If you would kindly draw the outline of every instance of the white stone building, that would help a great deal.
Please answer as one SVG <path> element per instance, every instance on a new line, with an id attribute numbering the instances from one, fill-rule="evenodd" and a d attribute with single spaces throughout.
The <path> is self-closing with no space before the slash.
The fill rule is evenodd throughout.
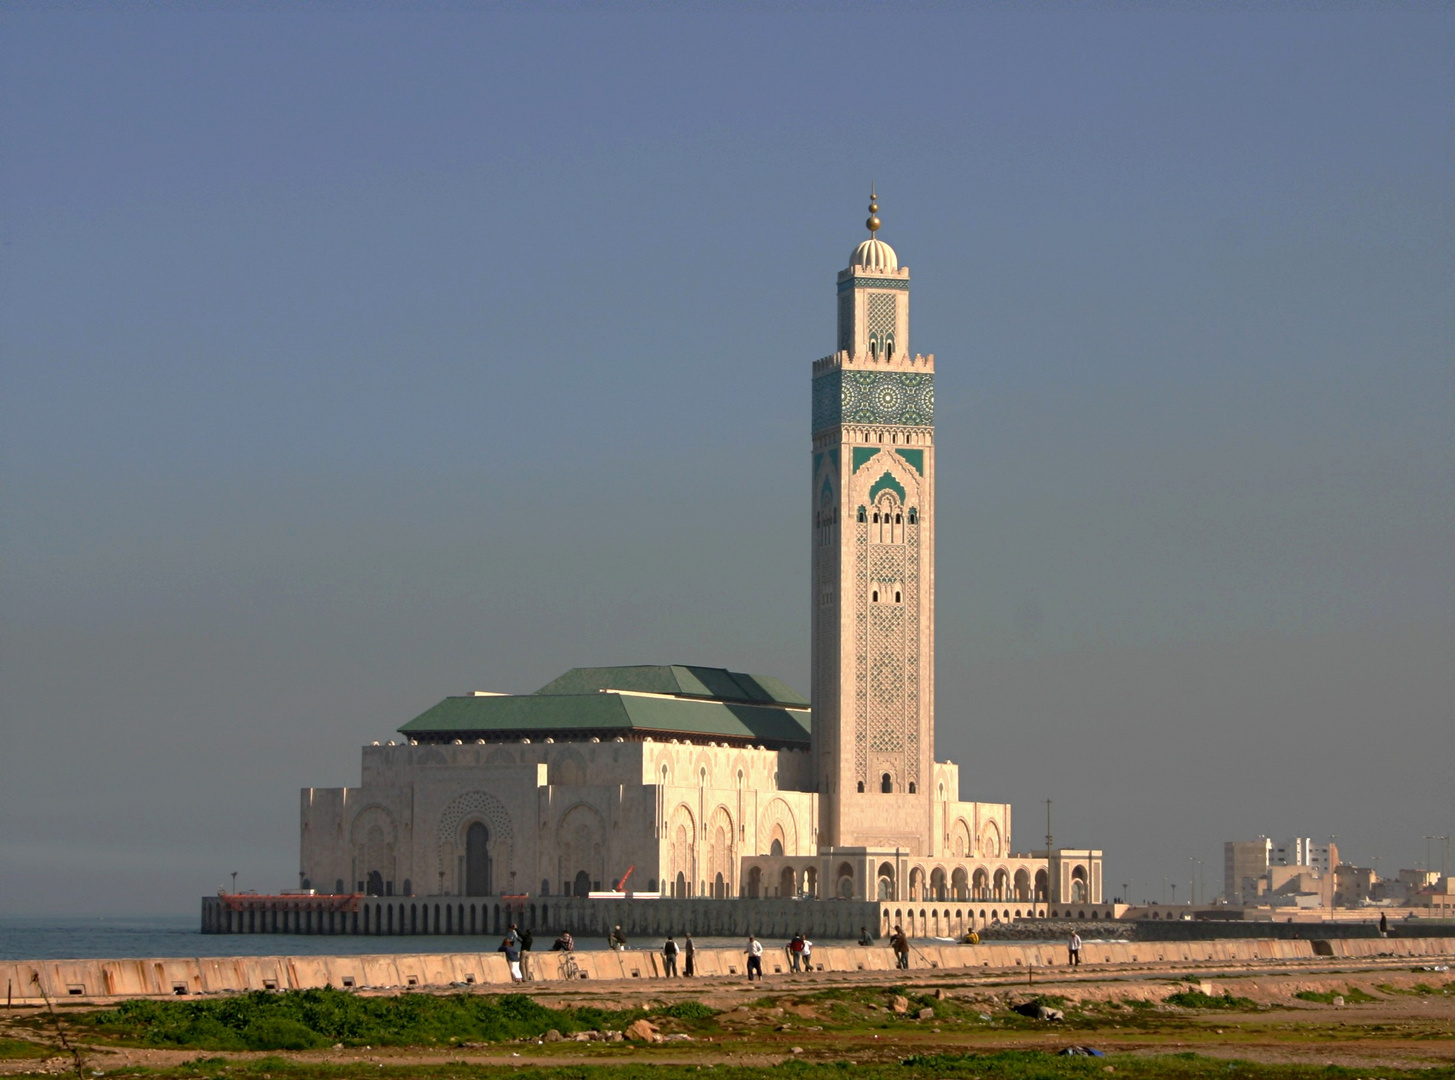
<path id="1" fill-rule="evenodd" d="M 909 353 L 909 272 L 877 233 L 877 205 L 870 204 L 869 234 L 838 277 L 838 351 L 814 363 L 809 527 L 812 547 L 812 720 L 808 701 L 776 679 L 688 665 L 574 669 L 534 694 L 451 696 L 402 727 L 402 742 L 365 747 L 359 788 L 303 790 L 300 884 L 320 891 L 423 896 L 563 896 L 613 889 L 631 867 L 627 888 L 674 897 L 844 899 L 968 903 L 974 922 L 1044 915 L 1065 904 L 1102 904 L 1101 852 L 1015 848 L 1009 803 L 962 800 L 958 765 L 934 759 L 934 357 Z"/>

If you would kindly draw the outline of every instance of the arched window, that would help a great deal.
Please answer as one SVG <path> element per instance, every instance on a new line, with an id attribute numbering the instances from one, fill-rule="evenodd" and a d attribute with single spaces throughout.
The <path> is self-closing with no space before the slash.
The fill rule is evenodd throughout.
<path id="1" fill-rule="evenodd" d="M 878 512 L 875 512 L 872 517 L 873 523 L 878 524 L 880 519 Z"/>
<path id="2" fill-rule="evenodd" d="M 899 513 L 895 513 L 894 520 L 895 524 L 902 524 L 902 515 Z"/>
<path id="3" fill-rule="evenodd" d="M 895 603 L 901 603 L 901 591 L 896 590 L 894 595 L 894 599 Z"/>
<path id="4" fill-rule="evenodd" d="M 893 784 L 891 774 L 887 773 L 882 775 L 881 784 L 881 793 L 892 793 L 893 789 Z"/>
<path id="5" fill-rule="evenodd" d="M 857 521 L 860 523 L 866 523 L 866 511 L 863 507 L 859 507 L 857 514 Z"/>
<path id="6" fill-rule="evenodd" d="M 910 782 L 908 786 L 908 794 L 916 794 L 916 782 Z"/>
<path id="7" fill-rule="evenodd" d="M 910 524 L 917 524 L 917 511 L 912 508 L 909 512 L 908 519 Z"/>
<path id="8" fill-rule="evenodd" d="M 865 785 L 862 780 L 857 783 L 857 793 L 864 793 L 865 789 Z"/>
<path id="9" fill-rule="evenodd" d="M 872 602 L 877 602 L 879 598 L 879 594 L 877 589 L 872 591 L 871 598 Z"/>

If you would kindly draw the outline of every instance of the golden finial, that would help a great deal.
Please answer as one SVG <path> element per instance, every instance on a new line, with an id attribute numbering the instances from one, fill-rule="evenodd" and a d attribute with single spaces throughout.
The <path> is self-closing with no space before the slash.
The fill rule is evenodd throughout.
<path id="1" fill-rule="evenodd" d="M 868 208 L 871 216 L 866 220 L 866 225 L 870 232 L 872 238 L 877 231 L 881 226 L 881 222 L 877 215 L 878 208 L 877 201 L 877 196 L 875 192 L 875 186 L 871 183 L 871 200 Z"/>

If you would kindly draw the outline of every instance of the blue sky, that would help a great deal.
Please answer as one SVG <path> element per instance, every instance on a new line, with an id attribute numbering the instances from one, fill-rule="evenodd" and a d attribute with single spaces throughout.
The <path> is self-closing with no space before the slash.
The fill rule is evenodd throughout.
<path id="1" fill-rule="evenodd" d="M 1108 849 L 1108 879 L 1152 897 L 1200 858 L 1215 892 L 1225 838 L 1336 833 L 1349 856 L 1387 871 L 1424 859 L 1423 834 L 1455 832 L 1455 383 L 1452 379 L 1452 15 L 1438 5 L 1344 11 L 963 6 L 588 8 L 561 6 L 28 6 L 0 5 L 0 648 L 0 911 L 96 910 L 98 879 L 117 890 L 109 910 L 188 910 L 232 870 L 259 889 L 295 880 L 297 788 L 357 782 L 357 749 L 455 691 L 533 689 L 575 664 L 686 662 L 734 666 L 808 685 L 808 364 L 833 346 L 833 277 L 861 235 L 868 184 L 878 183 L 885 237 L 913 271 L 913 348 L 938 355 L 938 751 L 962 764 L 966 797 L 1015 803 L 1015 847 L 1035 843 L 1049 796 L 1064 840 Z"/>

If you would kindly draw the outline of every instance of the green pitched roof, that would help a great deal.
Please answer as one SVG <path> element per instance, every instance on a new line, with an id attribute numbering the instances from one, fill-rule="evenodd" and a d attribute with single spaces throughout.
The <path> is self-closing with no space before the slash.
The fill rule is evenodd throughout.
<path id="1" fill-rule="evenodd" d="M 808 707 L 809 700 L 776 678 L 735 672 L 726 669 L 683 665 L 638 665 L 572 669 L 537 691 L 538 695 L 583 694 L 615 689 L 705 698 L 714 700 L 768 703 L 800 707 Z"/>
<path id="2" fill-rule="evenodd" d="M 407 735 L 540 737 L 622 733 L 736 739 L 776 746 L 808 744 L 810 735 L 810 717 L 805 699 L 779 680 L 730 672 L 723 669 L 677 666 L 575 668 L 532 695 L 464 696 L 447 698 L 397 729 Z"/>

